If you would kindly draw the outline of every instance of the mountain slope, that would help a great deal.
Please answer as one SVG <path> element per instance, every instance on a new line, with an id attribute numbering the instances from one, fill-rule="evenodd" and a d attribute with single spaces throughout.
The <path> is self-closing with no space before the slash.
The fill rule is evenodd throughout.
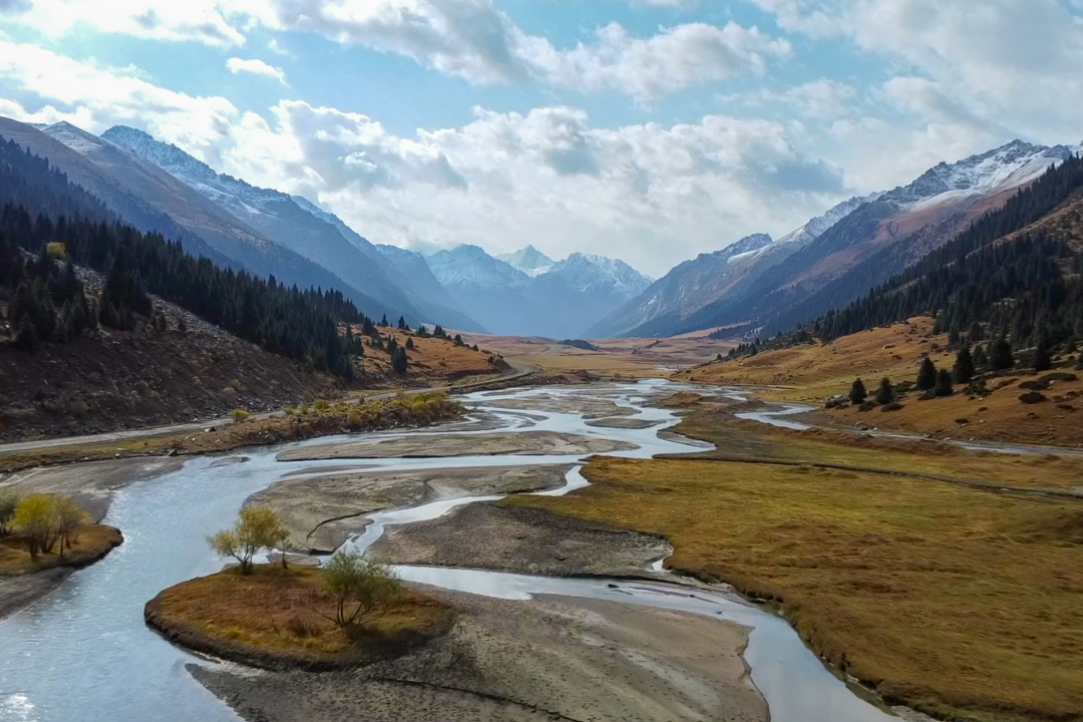
<path id="1" fill-rule="evenodd" d="M 393 310 L 354 288 L 327 270 L 259 234 L 154 165 L 144 161 L 117 146 L 65 123 L 46 127 L 50 134 L 26 124 L 0 117 L 0 135 L 50 162 L 71 180 L 104 202 L 109 209 L 141 231 L 159 233 L 171 240 L 180 240 L 191 255 L 207 257 L 218 265 L 246 269 L 259 276 L 273 275 L 280 281 L 306 288 L 313 286 L 339 289 L 362 309 L 371 314 Z"/>
<path id="2" fill-rule="evenodd" d="M 769 331 L 813 318 L 830 307 L 846 303 L 950 240 L 988 211 L 1001 207 L 1017 189 L 1031 182 L 1049 166 L 1071 157 L 1072 149 L 1064 146 L 1046 147 L 1014 141 L 999 148 L 952 164 L 940 163 L 909 184 L 882 194 L 852 199 L 750 257 L 749 267 L 737 283 L 725 284 L 735 273 L 729 268 L 719 278 L 723 293 L 690 313 L 665 315 L 624 332 L 618 322 L 603 329 L 611 332 L 639 335 L 666 335 L 713 327 L 727 327 L 729 335 L 740 335 L 761 327 Z"/>
<path id="3" fill-rule="evenodd" d="M 484 327 L 462 310 L 433 273 L 425 257 L 419 253 L 394 246 L 381 244 L 374 247 L 383 255 L 387 264 L 398 278 L 404 279 L 403 284 L 409 291 L 411 300 L 426 315 L 425 320 L 430 323 L 437 324 L 463 331 L 486 333 Z"/>
<path id="4" fill-rule="evenodd" d="M 546 271 L 554 265 L 555 261 L 539 251 L 531 245 L 512 253 L 494 256 L 499 260 L 505 261 L 515 268 L 531 276 L 535 276 Z"/>
<path id="5" fill-rule="evenodd" d="M 178 148 L 161 142 L 141 131 L 117 125 L 105 132 L 102 138 L 155 165 L 246 226 L 338 276 L 349 286 L 362 291 L 382 306 L 381 313 L 404 314 L 416 322 L 420 315 L 403 293 L 382 269 L 380 253 L 374 251 L 367 255 L 347 240 L 336 226 L 303 208 L 289 195 L 272 190 L 254 187 L 243 181 L 215 171 Z"/>

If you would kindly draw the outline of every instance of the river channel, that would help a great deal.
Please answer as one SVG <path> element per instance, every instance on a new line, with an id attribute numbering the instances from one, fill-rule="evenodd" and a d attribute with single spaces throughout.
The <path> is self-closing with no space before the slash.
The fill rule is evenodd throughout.
<path id="1" fill-rule="evenodd" d="M 222 465 L 220 457 L 195 457 L 173 474 L 134 484 L 116 493 L 105 522 L 123 529 L 126 542 L 100 563 L 72 575 L 57 592 L 0 623 L 0 717 L 1 721 L 68 722 L 146 722 L 150 720 L 234 722 L 240 718 L 188 674 L 187 664 L 217 665 L 172 646 L 143 624 L 143 605 L 163 589 L 187 579 L 216 572 L 224 563 L 210 552 L 204 538 L 231 524 L 246 498 L 293 473 L 318 474 L 320 467 L 342 468 L 342 460 L 289 462 L 276 460 L 279 453 L 302 446 L 352 440 L 357 437 L 337 437 L 245 452 L 246 463 Z M 660 582 L 558 578 L 470 570 L 397 566 L 402 579 L 480 595 L 525 601 L 540 593 L 605 600 L 690 612 L 737 623 L 753 629 L 745 655 L 753 681 L 766 699 L 774 722 L 886 722 L 899 719 L 855 693 L 820 663 L 785 620 L 728 594 Z M 636 383 L 517 390 L 471 394 L 463 401 L 501 422 L 500 432 L 552 431 L 627 442 L 637 447 L 611 455 L 640 458 L 694 451 L 700 444 L 687 444 L 671 434 L 658 434 L 679 420 L 670 411 L 649 406 L 650 398 L 684 388 L 657 379 Z M 583 457 L 564 455 L 491 455 L 441 458 L 365 459 L 365 468 L 392 471 L 576 463 Z M 375 514 L 366 532 L 348 543 L 361 551 L 376 541 L 387 526 L 436 518 L 456 506 L 497 498 L 490 496 L 442 500 L 421 506 Z M 635 409 L 634 419 L 658 423 L 639 429 L 589 425 L 583 414 L 573 412 L 577 400 Z M 499 404 L 542 398 L 563 409 L 518 411 Z M 587 483 L 576 466 L 568 473 L 566 487 L 548 493 L 566 493 Z M 388 438 L 438 433 L 431 431 L 369 435 Z M 440 433 L 482 434 L 491 432 L 466 430 Z"/>

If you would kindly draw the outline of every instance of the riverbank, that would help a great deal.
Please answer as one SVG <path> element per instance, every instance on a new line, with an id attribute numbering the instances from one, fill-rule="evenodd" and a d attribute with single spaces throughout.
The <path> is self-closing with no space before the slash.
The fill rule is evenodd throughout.
<path id="1" fill-rule="evenodd" d="M 396 599 L 362 617 L 355 629 L 347 630 L 334 625 L 335 601 L 323 591 L 319 571 L 308 567 L 283 568 L 275 564 L 254 567 L 251 574 L 241 575 L 236 567 L 167 588 L 146 604 L 144 615 L 146 623 L 174 643 L 194 651 L 264 669 L 322 671 L 362 665 L 399 655 L 449 631 L 455 615 L 449 606 L 412 590 L 403 589 Z"/>
<path id="2" fill-rule="evenodd" d="M 821 655 L 839 669 L 865 682 L 888 700 L 940 717 L 1006 722 L 1070 719 L 1083 707 L 1083 666 L 1077 653 L 1083 637 L 1078 609 L 1083 609 L 1083 503 L 999 494 L 915 478 L 817 468 L 719 461 L 596 459 L 583 470 L 592 485 L 563 498 L 519 497 L 503 502 L 666 537 L 675 549 L 665 566 L 703 579 L 728 582 L 747 595 L 772 601 Z"/>
<path id="3" fill-rule="evenodd" d="M 451 632 L 394 660 L 378 662 L 360 669 L 316 675 L 297 672 L 242 675 L 209 668 L 190 668 L 194 676 L 245 719 L 272 722 L 344 719 L 410 720 L 414 722 L 495 719 L 517 722 L 590 719 L 599 722 L 688 719 L 768 722 L 766 703 L 750 681 L 741 653 L 747 644 L 748 630 L 707 617 L 602 601 L 544 596 L 528 602 L 497 599 L 428 588 L 424 591 L 456 609 L 459 618 Z"/>
<path id="4" fill-rule="evenodd" d="M 10 537 L 0 541 L 0 619 L 20 610 L 57 588 L 73 573 L 102 559 L 123 542 L 123 536 L 118 528 L 94 524 L 83 529 L 71 547 L 65 550 L 63 557 L 56 553 L 41 554 L 35 559 L 25 550 L 20 539 Z"/>

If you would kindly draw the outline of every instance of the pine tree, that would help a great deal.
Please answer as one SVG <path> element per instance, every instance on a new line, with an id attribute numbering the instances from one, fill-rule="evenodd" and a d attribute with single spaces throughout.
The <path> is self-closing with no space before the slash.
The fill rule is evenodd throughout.
<path id="1" fill-rule="evenodd" d="M 403 316 L 400 316 L 400 319 L 398 320 L 397 327 L 399 330 L 408 331 L 410 330 Z"/>
<path id="2" fill-rule="evenodd" d="M 860 378 L 856 378 L 852 385 L 849 394 L 849 399 L 854 405 L 858 405 L 864 402 L 868 398 L 868 393 L 863 382 Z"/>
<path id="3" fill-rule="evenodd" d="M 408 338 L 405 345 L 406 350 L 411 351 L 415 349 L 415 345 L 413 340 L 412 338 Z"/>
<path id="4" fill-rule="evenodd" d="M 979 346 L 975 348 L 974 359 L 974 364 L 977 369 L 988 369 L 989 365 L 989 359 L 984 346 Z"/>
<path id="5" fill-rule="evenodd" d="M 385 328 L 390 326 L 388 325 L 390 325 L 387 319 L 386 314 L 384 314 L 381 320 L 378 325 Z"/>
<path id="6" fill-rule="evenodd" d="M 408 357 L 404 348 L 397 347 L 392 355 L 391 360 L 392 367 L 395 372 L 403 376 L 407 372 L 408 366 Z"/>
<path id="7" fill-rule="evenodd" d="M 954 382 L 960 384 L 965 384 L 969 383 L 976 373 L 975 364 L 969 346 L 964 345 L 957 355 L 953 367 L 952 374 Z"/>
<path id="8" fill-rule="evenodd" d="M 937 370 L 935 365 L 929 357 L 925 357 L 922 361 L 917 379 L 917 388 L 922 391 L 932 390 L 937 385 Z"/>
<path id="9" fill-rule="evenodd" d="M 940 369 L 937 374 L 935 389 L 935 395 L 939 397 L 945 397 L 953 394 L 952 375 L 945 369 Z"/>
<path id="10" fill-rule="evenodd" d="M 992 346 L 989 361 L 990 369 L 996 371 L 1009 369 L 1015 366 L 1011 345 L 1004 336 L 999 336 Z"/>
<path id="11" fill-rule="evenodd" d="M 895 399 L 895 393 L 889 378 L 884 377 L 881 381 L 875 397 L 876 404 L 885 405 L 892 403 Z"/>
<path id="12" fill-rule="evenodd" d="M 1033 353 L 1032 360 L 1032 366 L 1035 371 L 1046 371 L 1052 368 L 1052 358 L 1048 346 L 1048 342 L 1043 335 L 1039 340 Z"/>

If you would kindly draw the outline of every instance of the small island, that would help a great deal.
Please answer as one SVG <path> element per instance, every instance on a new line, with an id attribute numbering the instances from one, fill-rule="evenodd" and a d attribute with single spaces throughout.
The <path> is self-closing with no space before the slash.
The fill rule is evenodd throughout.
<path id="1" fill-rule="evenodd" d="M 14 487 L 0 488 L 0 618 L 18 610 L 54 588 L 73 571 L 98 561 L 123 542 L 121 531 L 109 526 L 91 523 L 91 516 L 72 498 L 49 493 L 35 493 L 24 496 Z"/>
<path id="2" fill-rule="evenodd" d="M 385 565 L 341 550 L 321 568 L 289 564 L 285 554 L 278 561 L 258 565 L 252 562 L 261 551 L 270 550 L 286 540 L 284 528 L 272 509 L 253 507 L 243 509 L 235 526 L 208 539 L 217 552 L 238 562 L 218 573 L 166 588 L 145 606 L 145 622 L 174 643 L 191 650 L 254 667 L 277 670 L 327 671 L 363 665 L 378 659 L 396 656 L 451 630 L 456 615 L 448 605 L 405 587 Z"/>

